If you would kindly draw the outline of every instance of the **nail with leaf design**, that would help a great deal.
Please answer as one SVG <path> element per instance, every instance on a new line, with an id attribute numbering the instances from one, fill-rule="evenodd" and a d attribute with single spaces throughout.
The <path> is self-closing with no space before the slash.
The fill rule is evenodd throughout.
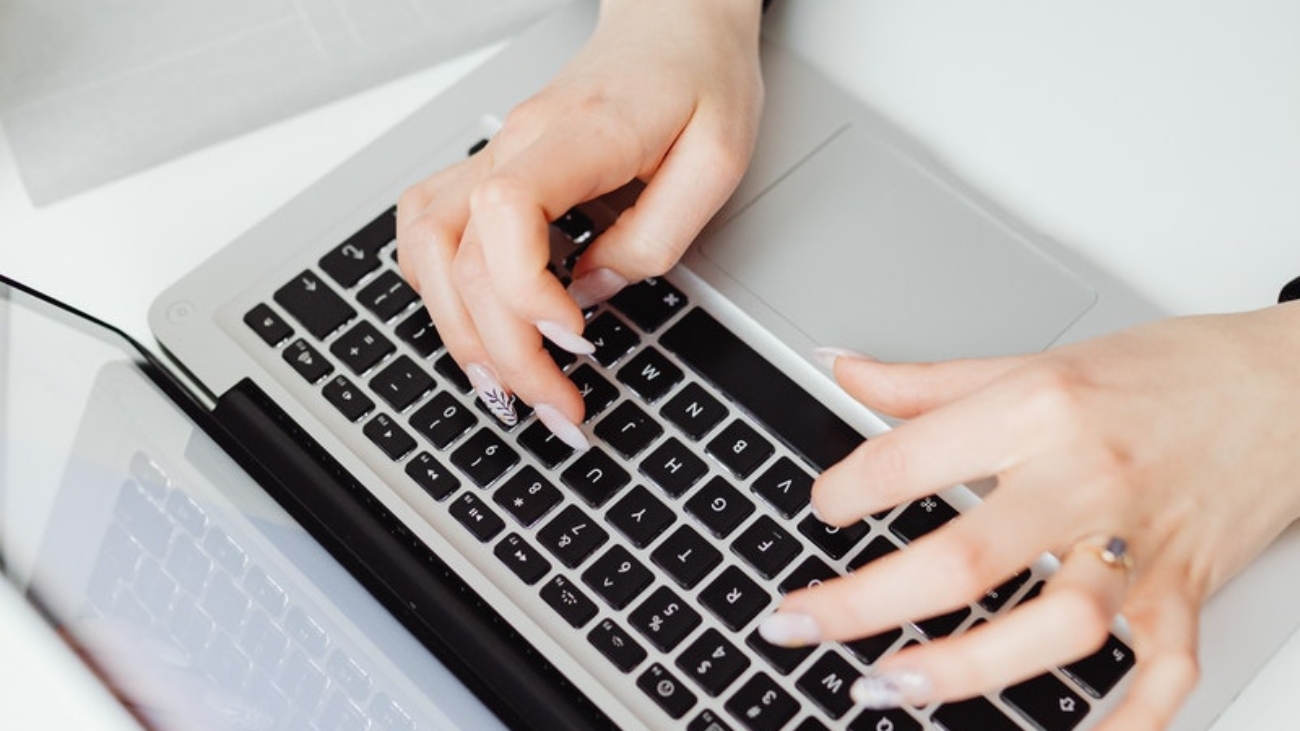
<path id="1" fill-rule="evenodd" d="M 466 373 L 478 397 L 488 408 L 495 417 L 507 426 L 512 426 L 517 423 L 518 417 L 514 404 L 515 398 L 503 388 L 492 369 L 488 366 L 478 363 L 472 363 L 466 369 Z"/>

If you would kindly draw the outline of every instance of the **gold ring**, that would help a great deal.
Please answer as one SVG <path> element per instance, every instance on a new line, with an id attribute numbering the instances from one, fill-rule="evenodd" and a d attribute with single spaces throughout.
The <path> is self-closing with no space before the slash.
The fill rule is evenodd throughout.
<path id="1" fill-rule="evenodd" d="M 1117 536 L 1111 536 L 1102 540 L 1091 540 L 1075 544 L 1068 553 L 1067 557 L 1080 550 L 1084 550 L 1095 557 L 1108 566 L 1122 569 L 1127 572 L 1131 571 L 1133 564 L 1132 558 L 1127 551 L 1127 541 Z"/>

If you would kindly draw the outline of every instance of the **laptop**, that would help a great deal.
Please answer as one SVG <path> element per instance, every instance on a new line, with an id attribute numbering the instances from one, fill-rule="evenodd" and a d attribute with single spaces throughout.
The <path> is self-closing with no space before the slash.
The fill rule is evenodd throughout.
<path id="1" fill-rule="evenodd" d="M 928 359 L 1037 350 L 1158 316 L 1160 312 L 1066 248 L 1029 230 L 928 159 L 922 148 L 777 47 L 763 48 L 768 98 L 759 146 L 744 182 L 675 270 L 627 290 L 589 315 L 596 355 L 561 363 L 587 399 L 592 451 L 570 454 L 527 414 L 511 429 L 482 412 L 412 295 L 396 277 L 391 207 L 400 191 L 490 139 L 505 111 L 543 85 L 591 33 L 595 3 L 574 2 L 512 42 L 505 50 L 181 280 L 155 301 L 149 320 L 166 359 L 145 358 L 152 379 L 274 498 L 258 508 L 312 536 L 402 631 L 390 633 L 427 649 L 462 690 L 508 727 L 668 729 L 865 728 L 1090 728 L 1123 692 L 1133 659 L 1122 625 L 1098 654 L 1023 683 L 959 703 L 873 714 L 845 705 L 851 677 L 900 647 L 959 632 L 1032 599 L 1053 567 L 1046 557 L 964 609 L 856 642 L 793 653 L 766 646 L 753 630 L 782 592 L 852 570 L 931 531 L 979 499 L 960 485 L 832 532 L 808 516 L 806 489 L 815 473 L 889 424 L 850 401 L 807 356 L 816 344 L 850 347 L 888 359 Z M 1300 548 L 1290 532 L 1215 598 L 1203 617 L 1204 678 L 1174 727 L 1205 728 L 1293 630 L 1300 596 L 1275 579 Z M 398 706 L 417 728 L 444 696 L 385 660 L 393 643 L 369 646 L 356 630 L 381 623 L 328 609 L 329 589 L 305 592 L 315 615 L 341 619 L 348 657 L 367 657 L 410 694 Z M 575 209 L 555 223 L 553 239 L 558 274 L 637 192 L 633 187 Z M 283 697 L 307 668 L 343 688 L 320 658 L 296 672 L 251 669 L 252 649 L 236 642 L 219 665 L 250 669 L 219 684 L 238 699 L 271 686 Z M 133 452 L 116 459 L 138 505 L 165 513 L 175 484 L 169 460 Z M 288 728 L 303 717 L 279 704 L 247 701 L 250 717 Z M 170 529 L 154 584 L 188 575 L 167 567 L 183 527 Z M 337 708 L 367 710 L 374 700 L 350 698 Z M 180 640 L 167 620 L 160 629 L 168 647 Z M 291 569 L 302 562 L 295 551 L 281 551 Z M 252 608 L 232 625 L 246 633 Z"/>

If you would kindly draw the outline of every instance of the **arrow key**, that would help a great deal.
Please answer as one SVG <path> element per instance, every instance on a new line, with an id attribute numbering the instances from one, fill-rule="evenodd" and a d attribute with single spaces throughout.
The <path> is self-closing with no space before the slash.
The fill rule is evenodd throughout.
<path id="1" fill-rule="evenodd" d="M 1061 681 L 1051 674 L 1044 674 L 1005 689 L 1001 695 L 1003 700 L 1030 719 L 1045 731 L 1069 731 L 1080 724 L 1089 711 L 1089 705 L 1084 699 L 1072 691 Z"/>

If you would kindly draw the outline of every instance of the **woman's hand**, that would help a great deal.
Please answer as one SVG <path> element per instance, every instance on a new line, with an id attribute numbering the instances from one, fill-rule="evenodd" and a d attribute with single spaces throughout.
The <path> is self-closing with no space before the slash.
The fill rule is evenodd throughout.
<path id="1" fill-rule="evenodd" d="M 419 290 L 450 352 L 500 419 L 514 420 L 510 392 L 534 406 L 541 420 L 559 436 L 580 449 L 586 440 L 576 426 L 583 418 L 583 404 L 577 390 L 543 349 L 542 336 L 573 352 L 590 352 L 581 308 L 614 294 L 622 285 L 667 271 L 738 184 L 752 151 L 763 94 L 757 59 L 760 0 L 604 0 L 596 30 L 586 46 L 545 89 L 513 110 L 494 139 L 478 154 L 406 191 L 398 205 L 399 262 L 405 277 Z M 569 291 L 548 270 L 548 224 L 573 206 L 620 187 L 637 177 L 647 184 L 638 201 L 582 255 Z"/>
<path id="2" fill-rule="evenodd" d="M 854 690 L 857 699 L 881 705 L 918 704 L 961 698 L 1010 684 L 1087 655 L 1103 644 L 1116 613 L 1122 613 L 1131 627 L 1137 664 L 1129 692 L 1103 727 L 1106 731 L 1160 729 L 1168 723 L 1196 682 L 1198 614 L 1203 601 L 1277 536 L 1300 511 L 1300 302 L 1242 314 L 1173 319 L 1025 357 L 919 365 L 890 365 L 852 356 L 834 357 L 834 373 L 845 389 L 869 407 L 911 420 L 862 446 L 816 480 L 812 499 L 818 515 L 835 526 L 955 484 L 995 476 L 998 485 L 983 504 L 900 551 L 870 564 L 848 577 L 789 595 L 763 629 L 769 639 L 787 644 L 861 637 L 967 605 L 1049 550 L 1064 558 L 1040 597 L 962 635 L 906 649 L 882 661 Z M 1112 536 L 1126 541 L 1131 568 L 1104 561 L 1098 546 Z"/>

